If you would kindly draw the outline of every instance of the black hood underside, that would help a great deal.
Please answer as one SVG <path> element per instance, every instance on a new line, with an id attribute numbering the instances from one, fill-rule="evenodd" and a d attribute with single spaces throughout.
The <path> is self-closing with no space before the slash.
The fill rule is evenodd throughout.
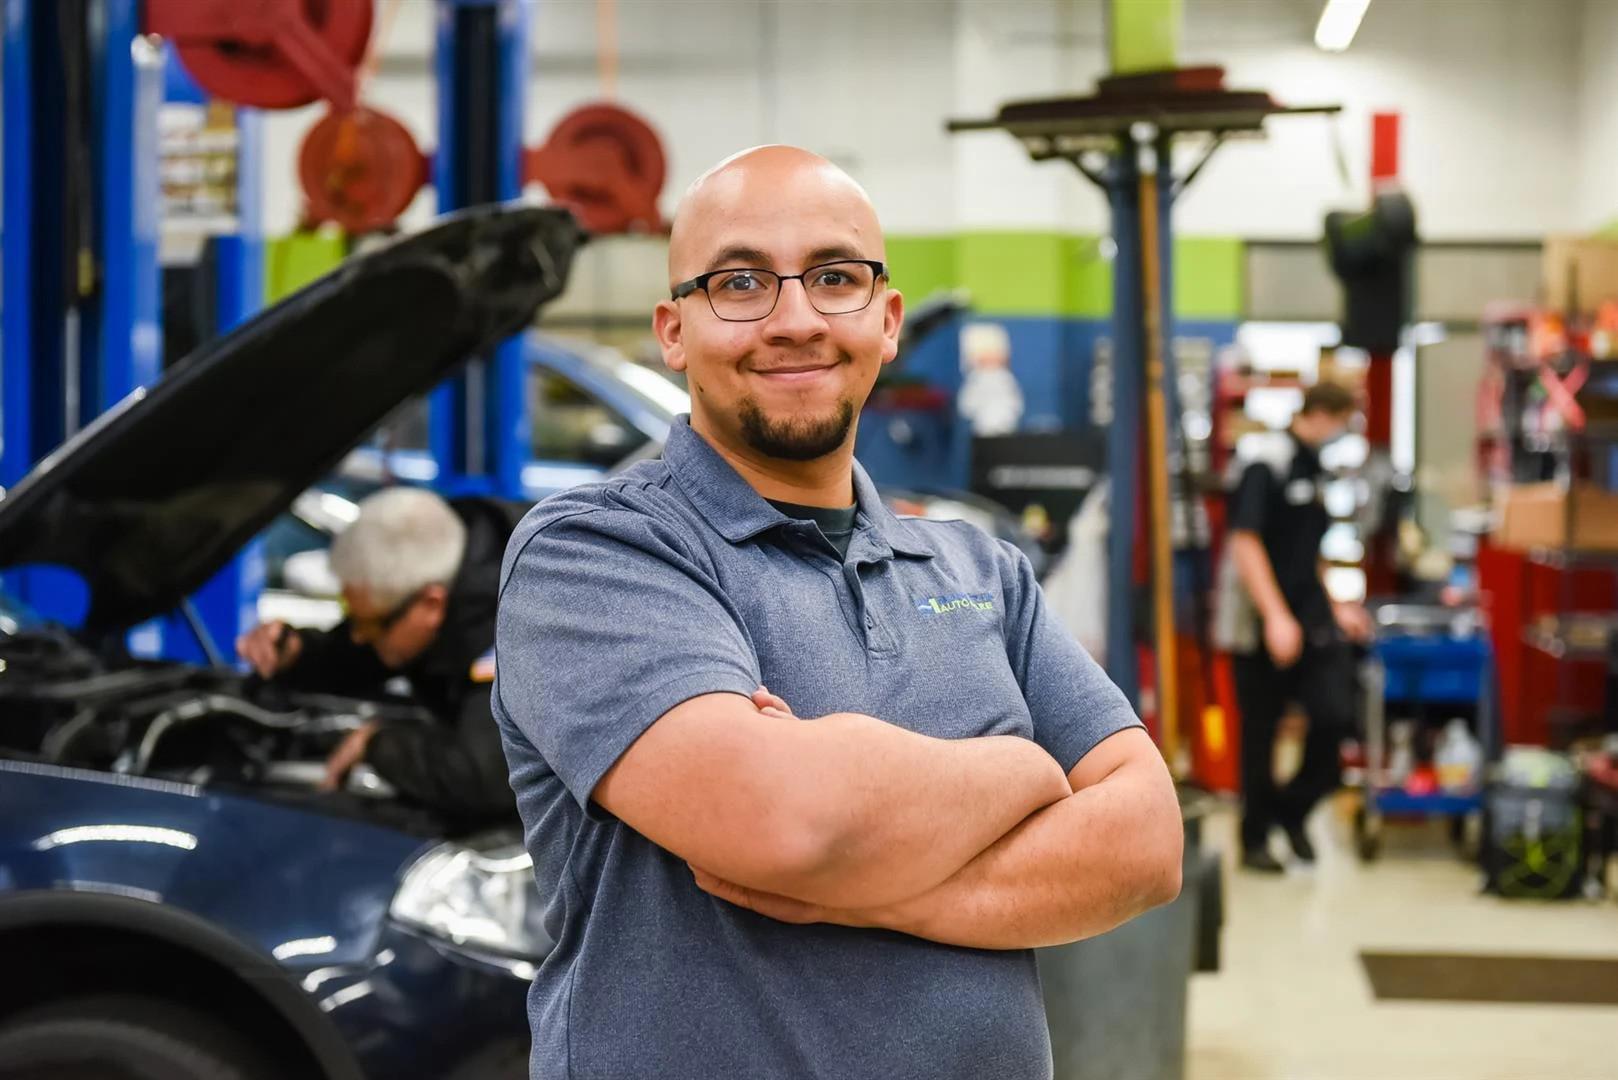
<path id="1" fill-rule="evenodd" d="M 153 386 L 126 399 L 50 456 L 0 500 L 0 568 L 37 563 L 64 566 L 84 577 L 92 597 L 84 629 L 92 633 L 122 629 L 171 609 L 218 571 L 304 489 L 330 472 L 347 452 L 402 402 L 431 388 L 460 365 L 529 325 L 539 307 L 561 292 L 583 234 L 563 210 L 511 206 L 478 208 L 449 217 L 420 233 L 344 263 L 340 268 L 187 357 Z"/>

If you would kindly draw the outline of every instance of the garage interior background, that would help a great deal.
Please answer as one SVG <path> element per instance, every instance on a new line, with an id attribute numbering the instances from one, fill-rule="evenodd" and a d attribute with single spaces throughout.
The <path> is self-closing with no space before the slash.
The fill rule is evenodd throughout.
<path id="1" fill-rule="evenodd" d="M 1222 65 L 1227 87 L 1264 89 L 1286 105 L 1341 104 L 1337 115 L 1275 119 L 1260 139 L 1232 138 L 1174 206 L 1173 336 L 1186 368 L 1275 349 L 1308 380 L 1320 346 L 1334 338 L 1344 302 L 1320 241 L 1326 213 L 1370 205 L 1373 114 L 1399 114 L 1399 179 L 1419 212 L 1414 348 L 1395 360 L 1393 457 L 1417 490 L 1416 519 L 1443 551 L 1459 511 L 1485 498 L 1474 405 L 1488 363 L 1485 313 L 1544 300 L 1546 238 L 1618 234 L 1618 0 L 1375 0 L 1348 51 L 1324 52 L 1313 40 L 1324 0 L 1180 0 L 1179 63 Z M 946 118 L 990 115 L 1004 101 L 1090 93 L 1109 70 L 1106 0 L 821 0 L 537 0 L 532 4 L 522 101 L 524 144 L 532 146 L 580 104 L 610 99 L 654 126 L 669 164 L 659 204 L 665 216 L 700 169 L 749 144 L 791 142 L 825 153 L 867 187 L 884 222 L 893 277 L 912 307 L 955 290 L 969 306 L 906 356 L 906 371 L 944 394 L 944 424 L 963 430 L 950 399 L 962 386 L 959 328 L 967 322 L 1003 324 L 1024 403 L 1022 434 L 1094 428 L 1098 366 L 1113 333 L 1114 243 L 1106 198 L 1064 162 L 1037 164 L 1005 133 L 947 134 Z M 1618 954 L 1611 894 L 1558 907 L 1475 897 L 1476 870 L 1429 831 L 1390 830 L 1388 855 L 1374 867 L 1355 860 L 1352 799 L 1331 808 L 1333 844 L 1315 876 L 1272 883 L 1226 873 L 1227 889 L 1186 894 L 1212 936 L 1218 974 L 1186 980 L 1181 954 L 1160 980 L 1117 981 L 1117 971 L 1144 967 L 1128 938 L 1075 955 L 1072 984 L 1048 977 L 1047 988 L 1076 1014 L 1053 1021 L 1062 1080 L 1064 1051 L 1115 1061 L 1150 1045 L 1163 1064 L 1120 1075 L 1235 1080 L 1263 1077 L 1618 1077 L 1609 979 Z M 246 260 L 220 304 L 219 331 L 371 247 L 328 228 L 304 232 L 305 197 L 296 172 L 300 145 L 327 105 L 278 111 L 234 110 L 239 229 L 211 258 Z M 538 318 L 550 344 L 531 348 L 538 370 L 576 377 L 591 340 L 656 367 L 648 313 L 667 293 L 664 238 L 633 233 L 599 236 L 578 253 L 566 292 Z M 362 97 L 397 117 L 426 151 L 437 145 L 442 77 L 436 34 L 449 0 L 377 0 L 375 68 Z M 1377 949 L 1595 959 L 1586 984 L 1553 985 L 1565 968 L 1539 965 L 1540 991 L 1498 974 L 1499 1002 L 1467 1005 L 1463 976 L 1404 1000 L 1366 974 Z M 862 450 L 880 483 L 915 488 L 964 480 L 960 456 L 940 455 L 938 442 L 906 442 L 874 408 L 862 426 Z M 260 558 L 244 558 L 223 576 L 222 601 L 202 611 L 221 639 L 259 617 Z M 191 267 L 219 217 L 162 221 L 162 263 Z M 131 644 L 148 655 L 200 659 L 178 617 Z M 1230 859 L 1230 799 L 1208 812 L 1202 847 Z M 426 185 L 397 222 L 405 235 L 430 227 L 441 207 Z M 1178 946 L 1191 918 L 1137 928 Z M 182 351 L 184 321 L 164 319 L 170 351 Z M 136 0 L 96 0 L 135 24 Z M 392 850 L 373 856 L 378 880 L 393 881 Z M 524 955 L 506 976 L 529 979 L 540 955 Z M 1217 791 L 1234 787 L 1228 744 Z M 31 0 L 4 0 L 9 15 Z"/>
<path id="2" fill-rule="evenodd" d="M 1269 124 L 1267 138 L 1224 147 L 1176 207 L 1175 310 L 1182 334 L 1228 343 L 1243 320 L 1335 322 L 1340 295 L 1317 245 L 1325 212 L 1367 204 L 1370 113 L 1394 107 L 1403 115 L 1401 174 L 1421 213 L 1417 318 L 1445 324 L 1446 335 L 1416 367 L 1424 413 L 1417 425 L 1418 485 L 1458 506 L 1474 501 L 1471 419 L 1447 406 L 1473 394 L 1482 346 L 1476 327 L 1485 303 L 1535 297 L 1542 237 L 1618 224 L 1618 193 L 1608 179 L 1618 162 L 1618 73 L 1607 59 L 1618 46 L 1618 6 L 1596 0 L 1463 3 L 1411 0 L 1379 6 L 1345 54 L 1325 55 L 1312 42 L 1319 6 L 1299 0 L 1196 0 L 1185 5 L 1180 60 L 1223 64 L 1229 85 L 1263 87 L 1284 103 L 1341 102 L 1339 118 Z M 964 287 L 977 315 L 1003 319 L 1012 332 L 1012 363 L 1031 403 L 1025 426 L 1081 418 L 1094 342 L 1112 311 L 1105 199 L 1060 162 L 1031 166 L 1019 145 L 1001 135 L 948 136 L 942 117 L 978 114 L 1005 100 L 1088 92 L 1107 67 L 1101 0 L 971 0 L 882 4 L 760 4 L 744 0 L 669 0 L 619 5 L 617 100 L 648 118 L 661 133 L 669 163 L 663 212 L 703 167 L 747 143 L 788 142 L 816 148 L 846 168 L 869 190 L 887 229 L 895 282 L 914 304 L 941 288 Z M 546 324 L 644 348 L 649 309 L 667 289 L 660 238 L 612 236 L 585 249 L 568 291 L 545 315 Z M 531 142 L 579 103 L 602 97 L 594 5 L 544 2 L 535 7 L 525 123 Z M 407 0 L 388 32 L 371 93 L 429 147 L 435 124 L 432 5 Z M 301 210 L 294 172 L 298 143 L 323 107 L 264 115 L 264 229 L 271 238 L 291 232 Z M 407 228 L 431 220 L 434 194 L 424 189 L 401 221 Z"/>

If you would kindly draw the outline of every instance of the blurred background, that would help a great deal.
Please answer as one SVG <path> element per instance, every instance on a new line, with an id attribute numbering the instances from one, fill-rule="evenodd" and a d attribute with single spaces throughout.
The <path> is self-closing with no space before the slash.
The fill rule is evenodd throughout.
<path id="1" fill-rule="evenodd" d="M 551 869 L 529 863 L 514 821 L 449 815 L 366 763 L 328 784 L 328 759 L 355 730 L 444 723 L 409 683 L 291 690 L 247 669 L 236 643 L 260 624 L 313 636 L 352 618 L 328 550 L 376 491 L 405 485 L 512 510 L 654 456 L 689 398 L 652 339 L 649 312 L 667 294 L 666 227 L 684 187 L 720 158 L 754 144 L 788 142 L 823 153 L 866 187 L 884 223 L 892 284 L 907 297 L 906 335 L 860 419 L 856 454 L 898 511 L 974 522 L 1030 554 L 1053 608 L 1138 707 L 1181 786 L 1188 841 L 1184 895 L 1109 936 L 1041 954 L 1058 1078 L 1618 1077 L 1618 681 L 1618 2 L 1593 0 L 820 0 L 5 0 L 0 260 L 0 1077 L 56 1075 L 89 1043 L 110 1046 L 85 1076 L 526 1076 L 525 987 L 550 946 L 540 917 Z M 1246 535 L 1273 565 L 1301 560 L 1337 615 L 1302 627 L 1332 637 L 1339 666 L 1301 666 L 1256 719 L 1251 659 L 1274 654 L 1239 553 Z M 1291 792 L 1308 775 L 1328 777 L 1306 817 L 1242 836 L 1243 789 Z M 1299 412 L 1322 383 L 1353 396 L 1324 437 Z M 476 209 L 514 200 L 569 210 L 568 219 Z"/>

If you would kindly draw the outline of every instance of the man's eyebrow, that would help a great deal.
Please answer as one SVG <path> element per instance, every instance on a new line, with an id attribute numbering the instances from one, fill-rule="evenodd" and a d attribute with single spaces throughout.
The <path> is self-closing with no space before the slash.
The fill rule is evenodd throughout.
<path id="1" fill-rule="evenodd" d="M 775 269 L 773 259 L 762 250 L 744 245 L 732 245 L 719 251 L 707 264 L 705 271 L 740 268 Z M 864 258 L 856 248 L 847 245 L 835 244 L 814 249 L 807 256 L 806 268 L 830 262 Z"/>
<path id="2" fill-rule="evenodd" d="M 815 249 L 808 255 L 808 266 L 816 266 L 828 262 L 860 259 L 864 258 L 863 254 L 853 247 L 842 245 L 833 245 Z"/>
<path id="3" fill-rule="evenodd" d="M 723 249 L 709 260 L 705 272 L 729 268 L 744 268 L 773 269 L 772 261 L 768 255 L 761 250 L 743 245 L 733 245 Z"/>

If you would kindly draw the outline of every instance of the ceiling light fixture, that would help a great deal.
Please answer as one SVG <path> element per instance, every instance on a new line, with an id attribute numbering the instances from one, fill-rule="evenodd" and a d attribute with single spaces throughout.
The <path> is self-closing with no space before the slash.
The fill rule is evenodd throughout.
<path id="1" fill-rule="evenodd" d="M 1371 0 L 1327 0 L 1316 28 L 1314 40 L 1318 48 L 1330 52 L 1341 52 L 1347 49 L 1352 42 Z"/>

